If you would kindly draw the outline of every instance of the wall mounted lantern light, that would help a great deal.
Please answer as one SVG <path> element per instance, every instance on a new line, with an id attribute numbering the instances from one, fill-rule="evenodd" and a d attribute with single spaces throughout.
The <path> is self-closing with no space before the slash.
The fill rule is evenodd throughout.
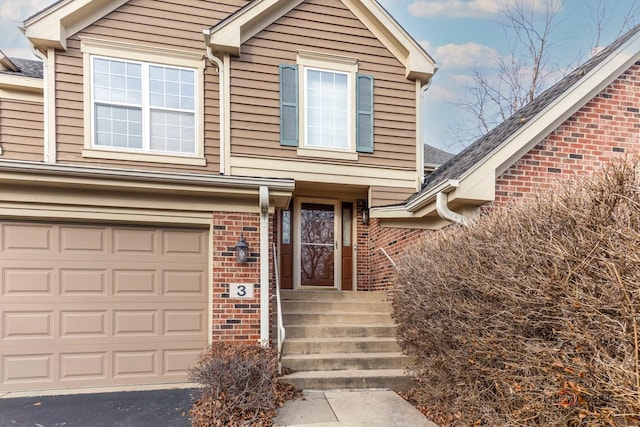
<path id="1" fill-rule="evenodd" d="M 248 245 L 242 233 L 241 234 L 240 238 L 236 245 L 236 258 L 237 262 L 241 263 L 245 263 L 247 262 L 248 252 Z"/>
<path id="2" fill-rule="evenodd" d="M 362 224 L 367 225 L 369 224 L 369 209 L 366 208 L 362 210 L 361 215 Z"/>

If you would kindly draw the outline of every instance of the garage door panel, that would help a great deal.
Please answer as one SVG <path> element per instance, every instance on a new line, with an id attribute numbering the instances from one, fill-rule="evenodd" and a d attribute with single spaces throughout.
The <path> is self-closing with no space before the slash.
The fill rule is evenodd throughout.
<path id="1" fill-rule="evenodd" d="M 176 270 L 166 271 L 163 271 L 163 278 L 164 288 L 163 292 L 166 296 L 170 296 L 173 294 L 179 294 L 181 295 L 190 294 L 198 296 L 204 296 L 206 293 L 206 288 L 207 284 L 204 272 L 200 270 Z"/>
<path id="2" fill-rule="evenodd" d="M 2 317 L 2 334 L 3 340 L 16 340 L 42 338 L 52 338 L 54 334 L 53 311 L 4 311 Z"/>
<path id="3" fill-rule="evenodd" d="M 113 373 L 114 377 L 123 377 L 159 376 L 158 357 L 158 350 L 140 350 L 134 351 L 130 350 L 128 351 L 113 351 Z"/>
<path id="4" fill-rule="evenodd" d="M 114 310 L 113 314 L 114 336 L 119 337 L 124 337 L 153 336 L 158 334 L 158 316 L 156 310 L 144 310 L 138 309 L 136 310 Z"/>
<path id="5" fill-rule="evenodd" d="M 40 352 L 34 354 L 28 353 L 21 353 L 10 355 L 6 355 L 2 357 L 2 380 L 3 384 L 10 385 L 30 383 L 36 383 L 50 385 L 54 382 L 53 371 L 54 361 L 55 357 L 53 353 L 44 353 Z"/>
<path id="6" fill-rule="evenodd" d="M 113 270 L 113 294 L 116 295 L 133 294 L 156 295 L 159 293 L 158 285 L 157 270 Z"/>
<path id="7" fill-rule="evenodd" d="M 60 295 L 65 296 L 80 296 L 85 297 L 90 294 L 97 296 L 106 296 L 108 291 L 107 270 L 103 268 L 96 269 L 76 268 L 61 268 L 59 275 L 60 279 L 59 283 Z"/>
<path id="8" fill-rule="evenodd" d="M 35 251 L 40 253 L 53 251 L 52 240 L 53 242 L 53 227 L 45 225 L 21 224 L 6 224 L 1 227 L 2 252 L 9 254 L 15 254 L 28 252 L 30 253 Z"/>
<path id="9" fill-rule="evenodd" d="M 205 251 L 206 246 L 206 242 L 202 233 L 189 231 L 163 231 L 163 255 L 174 256 L 197 256 Z"/>
<path id="10" fill-rule="evenodd" d="M 157 249 L 156 246 L 156 242 L 157 234 L 155 230 L 145 229 L 121 229 L 115 228 L 113 231 L 113 253 L 116 255 L 120 254 L 131 255 L 155 255 Z"/>
<path id="11" fill-rule="evenodd" d="M 61 381 L 78 380 L 105 380 L 108 376 L 107 352 L 78 352 L 76 353 L 61 353 L 59 357 L 60 368 L 59 371 Z"/>
<path id="12" fill-rule="evenodd" d="M 83 226 L 63 226 L 59 227 L 60 233 L 60 239 L 59 252 L 62 254 L 78 254 L 85 256 L 89 253 L 94 256 L 106 254 L 108 250 L 107 241 L 107 230 L 102 228 L 89 227 Z"/>
<path id="13" fill-rule="evenodd" d="M 169 349 L 163 351 L 163 375 L 168 376 L 170 375 L 183 377 L 188 375 L 188 370 L 198 358 L 202 350 L 194 349 Z"/>
<path id="14" fill-rule="evenodd" d="M 198 335 L 204 329 L 204 325 L 206 314 L 204 310 L 198 309 L 199 310 L 164 310 L 163 333 L 165 335 Z"/>
<path id="15" fill-rule="evenodd" d="M 118 226 L 18 223 L 0 223 L 0 391 L 11 391 L 77 387 L 161 383 L 187 380 L 187 369 L 207 346 L 208 314 L 208 253 L 208 232 L 199 230 L 157 229 Z M 26 243 L 20 241 L 20 235 L 26 236 Z"/>
<path id="16" fill-rule="evenodd" d="M 107 324 L 107 310 L 90 310 L 84 311 L 60 310 L 60 337 L 65 338 L 76 337 L 84 339 L 92 337 L 104 337 L 108 335 Z"/>
<path id="17" fill-rule="evenodd" d="M 24 263 L 24 265 L 4 268 L 2 270 L 2 277 L 3 281 L 2 292 L 3 296 L 33 295 L 37 294 L 44 295 L 52 295 L 54 290 L 53 285 L 54 270 L 51 268 L 35 268 L 27 263 Z"/>

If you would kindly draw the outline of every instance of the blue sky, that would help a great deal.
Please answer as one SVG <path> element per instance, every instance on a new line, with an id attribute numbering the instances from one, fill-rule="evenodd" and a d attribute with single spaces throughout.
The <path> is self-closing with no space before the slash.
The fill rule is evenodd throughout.
<path id="1" fill-rule="evenodd" d="M 487 58 L 497 55 L 504 56 L 509 52 L 502 26 L 498 22 L 498 11 L 504 4 L 519 1 L 529 5 L 535 10 L 541 10 L 545 2 L 557 1 L 563 4 L 557 18 L 557 28 L 552 37 L 556 54 L 552 60 L 564 70 L 572 68 L 587 59 L 594 44 L 595 26 L 590 16 L 598 7 L 604 6 L 606 19 L 600 45 L 607 45 L 620 35 L 625 17 L 631 10 L 638 11 L 640 0 L 419 0 L 378 0 L 390 13 L 429 53 L 438 62 L 439 70 L 424 98 L 424 116 L 425 142 L 451 152 L 457 152 L 463 147 L 451 136 L 451 130 L 460 124 L 469 123 L 472 119 L 457 107 L 454 102 L 464 94 L 464 85 L 469 81 L 472 68 L 477 64 L 487 65 Z M 10 57 L 33 58 L 26 40 L 17 28 L 18 23 L 50 4 L 53 0 L 0 0 L 0 49 Z"/>

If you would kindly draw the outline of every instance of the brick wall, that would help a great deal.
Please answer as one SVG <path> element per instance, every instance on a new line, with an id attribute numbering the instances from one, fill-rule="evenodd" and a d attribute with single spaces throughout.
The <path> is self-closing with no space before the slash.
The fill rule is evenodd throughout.
<path id="1" fill-rule="evenodd" d="M 241 343 L 257 344 L 260 338 L 260 218 L 258 214 L 214 212 L 213 239 L 213 293 L 212 298 L 213 310 L 213 340 L 230 340 Z M 229 292 L 231 283 L 254 285 L 254 298 L 230 298 Z M 240 263 L 236 261 L 236 254 L 235 247 L 240 237 L 242 233 L 249 247 L 248 263 Z M 270 248 L 272 240 L 273 221 L 269 221 L 270 225 Z M 273 275 L 270 259 L 270 278 Z"/>
<path id="2" fill-rule="evenodd" d="M 369 282 L 361 286 L 359 282 L 359 290 L 380 290 L 387 289 L 394 285 L 395 275 L 395 269 L 392 264 L 386 256 L 380 249 L 384 249 L 389 256 L 394 262 L 399 263 L 402 259 L 403 254 L 413 246 L 419 244 L 421 240 L 434 231 L 429 230 L 405 228 L 386 227 L 380 226 L 380 219 L 372 219 L 370 223 L 368 232 L 369 236 L 368 271 L 369 277 Z"/>
<path id="3" fill-rule="evenodd" d="M 495 205 L 503 205 L 512 200 L 524 197 L 539 189 L 548 188 L 565 179 L 581 175 L 589 174 L 615 157 L 639 153 L 640 113 L 640 66 L 637 64 L 632 67 L 506 171 L 496 180 L 496 196 Z"/>

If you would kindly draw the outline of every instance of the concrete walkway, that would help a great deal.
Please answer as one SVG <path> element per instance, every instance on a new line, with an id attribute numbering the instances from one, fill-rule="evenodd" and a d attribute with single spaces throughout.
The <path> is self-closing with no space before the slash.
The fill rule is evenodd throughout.
<path id="1" fill-rule="evenodd" d="M 274 427 L 431 427 L 438 427 L 393 391 L 383 390 L 346 390 L 344 391 L 305 391 L 303 398 L 287 402 L 284 407 L 280 409 L 274 423 Z"/>

